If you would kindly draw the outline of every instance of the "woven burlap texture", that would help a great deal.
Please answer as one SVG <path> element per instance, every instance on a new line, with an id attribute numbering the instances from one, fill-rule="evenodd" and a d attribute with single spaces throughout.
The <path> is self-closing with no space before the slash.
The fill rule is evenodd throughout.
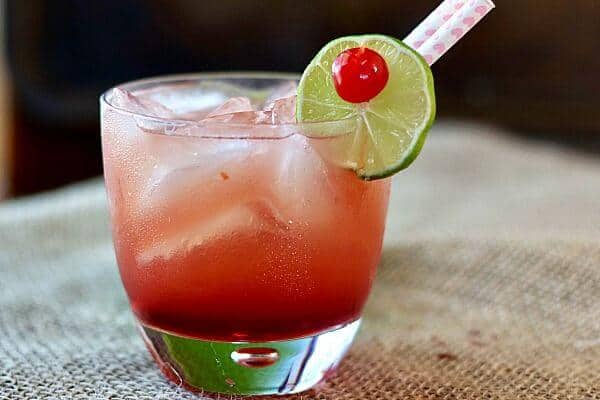
<path id="1" fill-rule="evenodd" d="M 306 399 L 600 399 L 600 161 L 539 143 L 530 143 L 498 133 L 487 127 L 449 123 L 438 124 L 417 163 L 409 170 L 395 177 L 382 262 L 357 340 L 334 378 L 317 389 L 291 397 Z M 198 397 L 169 383 L 156 368 L 138 336 L 118 276 L 110 240 L 103 187 L 99 179 L 51 193 L 1 204 L 0 208 L 0 399 L 193 399 Z"/>

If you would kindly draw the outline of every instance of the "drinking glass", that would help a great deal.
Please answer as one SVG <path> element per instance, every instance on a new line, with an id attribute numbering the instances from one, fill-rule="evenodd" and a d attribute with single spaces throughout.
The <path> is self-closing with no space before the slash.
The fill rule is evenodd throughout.
<path id="1" fill-rule="evenodd" d="M 334 370 L 353 340 L 379 262 L 389 195 L 389 180 L 367 181 L 359 179 L 343 160 L 358 122 L 353 120 L 335 120 L 309 124 L 275 120 L 275 108 L 208 119 L 207 113 L 230 98 L 247 97 L 257 109 L 297 82 L 297 75 L 251 73 L 245 74 L 200 74 L 154 78 L 123 84 L 101 95 L 103 162 L 115 251 L 122 281 L 145 343 L 164 374 L 178 384 L 196 391 L 249 395 L 294 393 L 310 388 Z M 279 105 L 294 106 L 291 97 Z"/>

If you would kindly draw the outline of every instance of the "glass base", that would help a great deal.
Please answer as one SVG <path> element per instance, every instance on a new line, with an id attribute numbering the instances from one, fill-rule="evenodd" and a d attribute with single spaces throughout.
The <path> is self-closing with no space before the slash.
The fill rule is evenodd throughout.
<path id="1" fill-rule="evenodd" d="M 360 325 L 360 319 L 340 328 L 313 336 L 290 340 L 265 342 L 222 342 L 198 340 L 169 334 L 140 324 L 140 329 L 147 346 L 164 374 L 172 381 L 193 391 L 239 395 L 287 394 L 300 392 L 309 389 L 321 381 L 336 368 L 349 347 Z"/>

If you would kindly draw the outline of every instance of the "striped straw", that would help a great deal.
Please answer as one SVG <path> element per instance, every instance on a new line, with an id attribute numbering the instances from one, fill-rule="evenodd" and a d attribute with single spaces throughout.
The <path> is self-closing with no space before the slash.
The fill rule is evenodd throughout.
<path id="1" fill-rule="evenodd" d="M 454 0 L 446 0 L 438 9 L 445 3 L 449 3 L 444 9 L 448 10 L 450 6 L 455 7 L 455 12 L 422 43 L 415 42 L 413 46 L 425 59 L 430 66 L 434 63 L 453 46 L 487 14 L 495 7 L 494 3 L 490 0 L 465 0 L 461 6 L 457 8 L 458 3 Z M 436 25 L 424 26 L 428 22 L 429 16 L 414 30 L 420 32 L 430 33 Z M 408 43 L 405 38 L 406 43 L 412 46 L 409 41 Z M 432 20 L 436 22 L 437 18 Z"/>
<path id="2" fill-rule="evenodd" d="M 445 0 L 417 26 L 403 41 L 408 45 L 415 49 L 417 49 L 428 39 L 447 21 L 451 18 L 453 14 L 461 8 L 466 0 Z"/>

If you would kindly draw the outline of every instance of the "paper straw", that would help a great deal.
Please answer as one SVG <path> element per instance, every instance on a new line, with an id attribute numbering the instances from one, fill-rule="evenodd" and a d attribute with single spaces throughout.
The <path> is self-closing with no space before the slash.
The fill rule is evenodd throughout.
<path id="1" fill-rule="evenodd" d="M 465 4 L 428 39 L 416 50 L 425 58 L 429 65 L 433 64 L 466 34 L 470 30 L 488 13 L 495 7 L 494 3 L 490 0 L 468 0 Z"/>
<path id="2" fill-rule="evenodd" d="M 445 0 L 414 29 L 403 41 L 416 50 L 430 37 L 464 5 L 467 0 Z"/>

